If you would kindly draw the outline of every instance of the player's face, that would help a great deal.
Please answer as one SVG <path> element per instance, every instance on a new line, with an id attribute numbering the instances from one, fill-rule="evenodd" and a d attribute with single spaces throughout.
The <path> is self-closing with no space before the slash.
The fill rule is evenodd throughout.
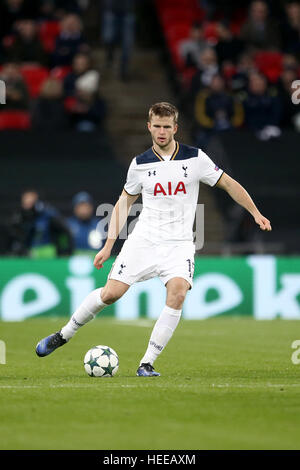
<path id="1" fill-rule="evenodd" d="M 175 123 L 173 117 L 161 117 L 153 115 L 151 120 L 148 124 L 148 129 L 151 134 L 153 142 L 161 148 L 163 149 L 167 147 L 173 141 L 175 133 L 177 132 L 178 127 Z"/>

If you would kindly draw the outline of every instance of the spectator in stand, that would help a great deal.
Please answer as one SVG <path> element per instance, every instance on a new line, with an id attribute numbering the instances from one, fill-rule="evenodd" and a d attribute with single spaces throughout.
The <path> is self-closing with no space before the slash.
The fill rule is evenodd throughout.
<path id="1" fill-rule="evenodd" d="M 56 209 L 40 200 L 38 192 L 34 189 L 28 189 L 23 192 L 21 196 L 21 207 L 13 214 L 11 219 L 8 224 L 8 229 L 10 241 L 10 253 L 14 255 L 28 255 L 36 257 L 52 257 L 56 255 L 60 256 L 72 254 L 73 247 L 71 234 L 66 223 Z"/>
<path id="2" fill-rule="evenodd" d="M 92 69 L 91 64 L 91 59 L 89 55 L 81 53 L 75 55 L 72 64 L 72 69 L 70 73 L 65 77 L 64 84 L 64 91 L 66 97 L 75 95 L 75 84 L 78 78 L 83 75 L 87 72 Z"/>
<path id="3" fill-rule="evenodd" d="M 97 71 L 90 70 L 77 79 L 75 86 L 76 90 L 75 101 L 72 105 L 70 110 L 70 118 L 72 126 L 78 131 L 89 132 L 95 131 L 100 128 L 106 114 L 106 106 L 104 100 L 99 95 L 99 75 Z"/>
<path id="4" fill-rule="evenodd" d="M 285 69 L 292 69 L 296 71 L 298 71 L 299 67 L 299 63 L 295 55 L 291 54 L 283 54 L 282 61 L 282 68 Z"/>
<path id="5" fill-rule="evenodd" d="M 205 87 L 209 87 L 213 76 L 219 73 L 219 69 L 217 61 L 217 57 L 214 49 L 210 47 L 206 47 L 202 52 L 199 59 L 197 70 L 193 77 L 189 88 L 185 95 L 182 97 L 181 106 L 184 111 L 193 119 L 194 113 L 194 105 L 196 96 L 199 91 Z"/>
<path id="6" fill-rule="evenodd" d="M 293 0 L 285 5 L 285 18 L 281 25 L 283 45 L 283 51 L 289 53 L 297 54 L 298 57 L 300 57 L 300 3 Z"/>
<path id="7" fill-rule="evenodd" d="M 257 50 L 280 49 L 281 43 L 280 32 L 277 23 L 269 17 L 269 11 L 268 6 L 264 1 L 256 0 L 251 3 L 250 8 L 249 17 L 242 27 L 240 33 L 240 39 L 246 42 L 248 47 L 252 50 Z"/>
<path id="8" fill-rule="evenodd" d="M 55 1 L 53 0 L 42 0 L 38 3 L 40 3 L 39 7 L 38 18 L 39 21 L 53 21 L 57 20 L 56 11 L 55 6 L 56 8 Z"/>
<path id="9" fill-rule="evenodd" d="M 217 61 L 217 57 L 215 51 L 210 47 L 206 47 L 200 55 L 196 74 L 194 76 L 191 83 L 191 90 L 193 97 L 201 88 L 210 86 L 212 78 L 219 72 L 219 69 Z"/>
<path id="10" fill-rule="evenodd" d="M 121 44 L 120 77 L 122 81 L 127 81 L 129 78 L 129 66 L 135 38 L 135 0 L 105 0 L 101 2 L 102 9 L 101 13 L 102 21 L 102 39 L 106 52 L 106 59 L 107 67 L 110 68 L 115 58 L 115 50 L 117 45 Z"/>
<path id="11" fill-rule="evenodd" d="M 219 66 L 220 65 L 225 62 L 229 63 L 236 63 L 237 59 L 241 54 L 245 46 L 243 41 L 233 35 L 229 27 L 229 25 L 226 21 L 222 21 L 217 24 L 217 33 L 219 38 L 215 48 L 218 59 Z"/>
<path id="12" fill-rule="evenodd" d="M 80 15 L 81 11 L 81 6 L 84 4 L 88 5 L 89 1 L 75 0 L 40 0 L 39 2 L 38 19 L 44 21 L 55 21 L 61 19 L 68 13 L 75 13 Z"/>
<path id="13" fill-rule="evenodd" d="M 195 138 L 194 140 L 196 145 L 202 147 L 206 147 L 209 138 L 215 133 L 232 129 L 240 126 L 243 124 L 244 116 L 243 108 L 240 102 L 235 99 L 226 91 L 223 77 L 217 74 L 212 78 L 210 86 L 207 88 L 202 90 L 197 94 L 195 102 Z"/>
<path id="14" fill-rule="evenodd" d="M 247 127 L 256 133 L 257 137 L 262 140 L 268 140 L 273 137 L 278 137 L 281 133 L 279 126 L 281 117 L 281 109 L 280 102 L 275 90 L 268 90 L 267 81 L 264 76 L 257 72 L 252 72 L 249 76 L 249 80 L 248 93 L 243 102 L 245 113 L 245 122 Z"/>
<path id="15" fill-rule="evenodd" d="M 199 61 L 199 57 L 200 57 L 203 50 L 207 48 L 207 43 L 204 38 L 204 34 L 203 27 L 200 22 L 196 22 L 192 24 L 190 31 L 190 37 L 180 42 L 179 47 L 179 53 L 186 67 L 197 67 Z"/>
<path id="16" fill-rule="evenodd" d="M 78 252 L 89 250 L 100 250 L 104 243 L 105 239 L 104 230 L 99 223 L 100 219 L 94 215 L 94 205 L 92 197 L 89 193 L 82 191 L 75 195 L 73 199 L 73 215 L 67 221 L 71 233 L 73 238 L 74 249 Z"/>
<path id="17" fill-rule="evenodd" d="M 295 92 L 295 88 L 292 87 L 293 82 L 298 79 L 297 71 L 291 68 L 286 68 L 282 73 L 278 84 L 280 103 L 281 101 L 282 110 L 281 119 L 280 123 L 282 128 L 291 128 L 295 127 L 299 132 L 300 128 L 300 113 L 299 104 L 293 103 L 292 98 L 293 93 Z"/>
<path id="18" fill-rule="evenodd" d="M 37 100 L 33 105 L 32 116 L 32 125 L 34 129 L 41 131 L 57 131 L 66 130 L 68 127 L 68 121 L 65 110 L 63 100 L 63 86 L 61 81 L 51 78 L 44 82 L 40 95 Z"/>
<path id="19" fill-rule="evenodd" d="M 13 25 L 20 20 L 26 18 L 36 18 L 36 6 L 34 0 L 3 0 L 0 4 L 0 38 L 12 33 Z"/>
<path id="20" fill-rule="evenodd" d="M 73 59 L 76 54 L 80 52 L 88 52 L 89 50 L 88 46 L 85 42 L 82 32 L 83 26 L 81 20 L 78 15 L 74 14 L 67 14 L 61 21 L 61 30 L 59 35 L 56 40 L 55 49 L 53 55 L 53 66 L 60 66 L 71 65 Z"/>
<path id="21" fill-rule="evenodd" d="M 4 81 L 6 86 L 6 101 L 5 110 L 27 110 L 29 105 L 29 97 L 27 87 L 20 72 L 19 64 L 11 62 L 4 65 L 0 75 L 0 79 Z M 2 108 L 0 108 L 1 113 Z"/>
<path id="22" fill-rule="evenodd" d="M 48 61 L 47 55 L 38 37 L 37 32 L 37 25 L 34 20 L 28 19 L 24 19 L 19 21 L 16 27 L 16 35 L 13 41 L 11 46 L 6 48 L 6 52 L 9 59 L 15 61 L 23 63 L 35 63 L 43 65 L 47 65 Z"/>
<path id="23" fill-rule="evenodd" d="M 200 9 L 205 11 L 205 21 L 214 21 L 217 16 L 219 16 L 220 11 L 222 11 L 222 15 L 227 21 L 232 18 L 233 14 L 237 7 L 236 0 L 197 0 L 198 5 Z M 244 3 L 249 3 L 248 0 L 239 0 L 239 7 L 244 7 Z"/>
<path id="24" fill-rule="evenodd" d="M 253 59 L 250 53 L 243 53 L 239 58 L 236 67 L 236 69 L 230 80 L 229 88 L 235 93 L 245 93 L 248 87 L 249 77 L 249 73 L 256 71 L 256 67 Z"/>

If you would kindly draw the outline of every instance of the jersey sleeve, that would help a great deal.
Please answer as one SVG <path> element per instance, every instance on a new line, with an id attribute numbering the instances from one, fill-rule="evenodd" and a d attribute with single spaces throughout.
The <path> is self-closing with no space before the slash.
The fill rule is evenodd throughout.
<path id="1" fill-rule="evenodd" d="M 198 156 L 198 172 L 199 180 L 204 183 L 210 186 L 214 186 L 219 180 L 223 173 L 223 170 L 218 167 L 210 158 L 206 153 L 199 149 Z"/>
<path id="2" fill-rule="evenodd" d="M 142 185 L 140 179 L 140 174 L 137 168 L 136 159 L 133 159 L 129 167 L 127 175 L 126 182 L 124 186 L 125 191 L 129 194 L 132 195 L 136 195 L 141 193 L 142 189 Z"/>

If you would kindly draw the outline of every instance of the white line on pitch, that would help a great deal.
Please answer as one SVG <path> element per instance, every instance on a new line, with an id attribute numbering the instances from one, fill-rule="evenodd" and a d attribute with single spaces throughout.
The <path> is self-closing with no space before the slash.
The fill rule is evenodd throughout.
<path id="1" fill-rule="evenodd" d="M 0 389 L 31 389 L 36 388 L 36 389 L 45 387 L 52 388 L 87 388 L 94 387 L 95 383 L 93 384 L 67 384 L 49 385 L 49 386 L 45 384 L 46 385 L 0 385 Z M 125 388 L 135 388 L 141 386 L 139 385 L 134 385 L 114 384 L 110 384 L 109 383 L 110 387 Z"/>
<path id="2" fill-rule="evenodd" d="M 147 387 L 151 385 L 161 388 L 193 388 L 197 386 L 197 385 L 201 387 L 201 385 L 195 384 L 175 384 L 171 385 L 155 383 L 153 382 L 145 383 L 144 381 L 139 384 L 129 384 L 109 383 L 109 378 L 106 379 L 108 380 L 104 382 L 104 379 L 101 383 L 106 384 L 113 388 L 130 388 Z M 281 388 L 296 387 L 300 387 L 300 383 L 296 384 L 227 384 L 229 383 L 221 384 L 216 384 L 212 384 L 204 385 L 203 388 L 209 387 L 218 388 L 250 388 L 254 389 L 265 388 Z M 93 383 L 87 384 L 71 384 L 43 385 L 0 385 L 0 389 L 30 389 L 47 387 L 55 389 L 58 388 L 88 388 L 95 387 L 95 385 L 100 383 L 94 380 Z"/>
<path id="3" fill-rule="evenodd" d="M 296 384 L 269 384 L 271 383 L 263 384 L 230 384 L 226 383 L 224 384 L 211 384 L 212 387 L 221 388 L 263 388 L 267 387 L 271 388 L 288 387 L 300 387 L 300 383 Z"/>

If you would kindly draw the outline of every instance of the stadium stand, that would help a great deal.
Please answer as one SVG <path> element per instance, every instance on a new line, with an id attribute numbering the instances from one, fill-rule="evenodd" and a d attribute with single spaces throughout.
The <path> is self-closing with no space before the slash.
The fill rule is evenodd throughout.
<path id="1" fill-rule="evenodd" d="M 6 170 L 7 180 L 3 187 L 6 201 L 1 203 L 0 214 L 7 214 L 16 203 L 16 196 L 7 183 L 13 172 L 12 164 L 31 183 L 42 176 L 47 196 L 66 215 L 69 208 L 66 202 L 74 193 L 83 189 L 91 190 L 96 200 L 117 197 L 122 180 L 116 180 L 114 192 L 105 184 L 102 192 L 98 185 L 96 160 L 87 158 L 91 171 L 91 187 L 82 188 L 80 159 L 86 156 L 84 147 L 100 144 L 101 165 L 113 155 L 112 145 L 105 131 L 105 124 L 110 120 L 114 140 L 118 142 L 119 152 L 125 164 L 125 153 L 134 154 L 148 141 L 143 120 L 145 107 L 158 96 L 158 88 L 166 96 L 165 88 L 160 88 L 161 78 L 166 72 L 166 63 L 159 65 L 150 54 L 158 55 L 156 51 L 138 52 L 137 70 L 143 78 L 132 83 L 110 80 L 107 69 L 99 75 L 99 63 L 105 63 L 105 47 L 99 44 L 95 55 L 100 58 L 96 64 L 73 68 L 78 56 L 90 58 L 90 45 L 83 16 L 76 0 L 67 2 L 59 1 L 60 8 L 49 12 L 42 11 L 39 3 L 37 9 L 22 8 L 12 16 L 1 15 L 0 79 L 4 70 L 10 67 L 12 89 L 8 90 L 6 106 L 0 107 L 0 128 L 3 147 L 2 158 L 7 162 L 9 153 L 8 144 L 15 137 L 20 144 Z M 282 141 L 288 146 L 292 165 L 297 168 L 295 149 L 300 127 L 300 114 L 298 105 L 292 102 L 292 83 L 300 77 L 299 53 L 300 38 L 297 26 L 300 22 L 300 8 L 296 0 L 286 3 L 268 2 L 269 9 L 263 7 L 279 35 L 276 47 L 255 47 L 242 38 L 253 4 L 260 9 L 262 1 L 242 1 L 232 9 L 226 7 L 230 2 L 209 2 L 216 7 L 208 12 L 206 2 L 194 0 L 154 0 L 155 9 L 164 40 L 164 44 L 171 66 L 171 78 L 176 81 L 177 96 L 174 101 L 180 108 L 182 121 L 186 123 L 184 142 L 190 130 L 190 143 L 201 146 L 214 157 L 216 148 L 223 149 L 229 162 L 228 171 L 234 167 L 233 176 L 241 177 L 250 190 L 255 171 L 270 174 L 272 179 L 279 181 L 281 174 L 279 152 L 283 152 Z M 38 37 L 47 57 L 46 63 L 24 61 L 13 63 L 9 52 L 18 34 L 17 22 L 23 18 L 32 20 L 36 23 Z M 298 197 L 296 183 L 289 189 L 288 181 L 283 179 L 280 204 L 274 185 L 264 201 L 279 229 L 271 235 L 276 238 L 288 220 L 279 218 L 275 207 L 292 206 L 293 198 Z M 182 54 L 182 44 L 192 39 L 191 30 L 195 24 L 200 26 L 202 42 L 198 58 L 191 64 Z M 61 56 L 62 25 L 70 13 L 73 19 L 68 25 L 75 26 L 75 41 L 66 58 Z M 73 153 L 71 191 L 64 189 L 63 183 Z M 248 161 L 243 167 L 253 169 L 240 174 L 238 170 L 238 155 Z M 103 85 L 106 95 L 90 97 L 89 92 L 97 87 L 101 90 Z M 106 99 L 110 102 L 109 111 L 113 110 L 114 116 L 109 120 L 106 113 Z M 254 129 L 251 123 L 260 121 L 253 116 L 254 111 L 260 116 L 261 126 Z M 103 166 L 105 174 L 111 172 L 116 160 L 112 159 L 110 167 Z M 255 92 L 250 83 L 255 75 L 257 79 Z M 53 139 L 45 134 L 57 132 L 60 136 Z M 259 84 L 266 83 L 266 89 L 259 93 Z M 51 167 L 54 160 L 60 168 L 59 172 Z M 252 194 L 260 196 L 258 188 L 254 185 Z M 216 151 L 216 160 L 222 166 L 222 159 Z M 22 191 L 21 178 L 15 190 Z M 91 138 L 80 131 L 91 131 Z M 21 171 L 21 165 L 26 160 L 27 167 Z M 47 168 L 47 177 L 39 171 Z M 152 29 L 150 37 L 158 40 Z M 57 140 L 57 147 L 53 147 L 51 140 Z M 243 138 L 247 146 L 247 152 L 242 145 Z M 15 157 L 22 148 L 21 157 Z M 254 151 L 259 157 L 252 159 Z M 78 147 L 69 144 L 77 141 Z M 53 159 L 58 154 L 62 160 Z M 8 18 L 4 26 L 2 18 Z M 120 167 L 120 175 L 126 170 Z M 63 4 L 70 5 L 61 10 Z"/>
<path id="2" fill-rule="evenodd" d="M 293 82 L 300 78 L 300 28 L 300 5 L 297 1 L 281 2 L 265 2 L 258 0 L 242 2 L 228 14 L 218 6 L 220 2 L 211 2 L 216 8 L 209 14 L 201 7 L 202 3 L 195 0 L 176 1 L 156 0 L 156 7 L 171 67 L 171 75 L 174 81 L 180 108 L 190 123 L 191 139 L 195 145 L 205 149 L 225 171 L 243 182 L 255 199 L 259 200 L 273 222 L 275 230 L 267 238 L 253 230 L 253 223 L 243 210 L 235 211 L 232 202 L 216 191 L 215 196 L 225 223 L 224 236 L 225 243 L 244 243 L 256 241 L 275 243 L 275 248 L 282 253 L 298 252 L 298 230 L 292 214 L 294 202 L 299 196 L 297 177 L 290 175 L 288 168 L 298 168 L 297 145 L 300 117 L 299 106 L 292 101 Z M 192 63 L 181 56 L 182 44 L 191 39 L 191 31 L 196 23 L 202 30 L 204 35 L 194 41 L 199 48 L 200 40 L 212 51 L 208 61 L 202 59 L 205 49 L 199 50 L 199 59 Z M 234 114 L 230 99 L 235 101 L 239 110 L 234 126 L 233 121 Z M 256 31 L 257 24 L 264 25 L 261 39 Z M 226 57 L 219 56 L 220 46 L 222 39 L 226 48 L 221 47 Z M 233 41 L 241 48 L 238 54 L 234 54 Z M 224 40 L 220 34 L 220 27 L 227 29 L 229 34 L 224 31 Z M 282 155 L 286 155 L 284 167 L 282 160 Z M 214 50 L 219 62 L 214 61 Z M 222 77 L 226 88 L 216 82 L 222 83 Z"/>
<path id="3" fill-rule="evenodd" d="M 276 32 L 278 36 L 278 41 L 275 41 L 271 48 L 253 48 L 251 42 L 247 43 L 247 34 L 243 34 L 242 28 L 249 22 L 250 13 L 247 14 L 247 7 L 250 3 L 250 9 L 254 5 L 260 6 L 260 4 L 265 5 L 263 1 L 244 2 L 234 10 L 231 18 L 225 18 L 221 10 L 217 12 L 216 19 L 212 20 L 208 20 L 205 16 L 205 12 L 200 6 L 201 3 L 196 0 L 186 0 L 182 2 L 170 2 L 167 0 L 160 0 L 155 3 L 168 50 L 179 82 L 183 88 L 188 88 L 194 75 L 197 71 L 196 67 L 190 67 L 185 64 L 180 54 L 180 44 L 187 39 L 193 23 L 198 22 L 202 25 L 205 40 L 208 46 L 217 49 L 220 41 L 218 26 L 221 22 L 226 22 L 230 31 L 234 38 L 245 39 L 244 51 L 250 52 L 254 60 L 256 68 L 263 74 L 264 74 L 271 84 L 277 84 L 284 67 L 284 59 L 287 54 L 291 54 L 291 45 L 286 38 L 284 26 L 288 21 L 286 14 L 283 10 L 282 15 L 285 19 L 277 18 L 273 19 L 272 10 L 270 13 L 272 24 L 277 26 Z M 222 63 L 221 68 L 225 78 L 229 68 L 229 63 Z M 298 55 L 296 55 L 296 66 L 299 77 L 299 68 Z M 231 75 L 234 72 L 235 62 L 231 66 Z M 282 48 L 276 47 L 276 45 L 282 43 L 286 46 Z M 298 33 L 297 43 L 300 44 L 299 34 Z M 289 2 L 292 4 L 297 4 L 297 2 Z M 282 28 L 277 28 L 279 24 Z"/>
<path id="4" fill-rule="evenodd" d="M 36 108 L 35 103 L 40 97 L 43 86 L 50 77 L 63 82 L 71 70 L 71 64 L 74 56 L 79 51 L 89 55 L 90 49 L 84 37 L 80 3 L 75 0 L 69 1 L 57 1 L 47 5 L 42 2 L 29 2 L 19 1 L 18 6 L 11 4 L 9 0 L 0 3 L 0 35 L 1 39 L 0 54 L 0 77 L 7 85 L 7 100 L 5 109 L 0 107 L 0 115 L 1 129 L 29 130 L 31 126 L 31 115 Z M 65 108 L 66 119 L 70 121 L 68 127 L 73 127 L 72 120 L 70 116 L 68 100 L 66 101 Z M 93 91 L 92 101 L 96 104 L 99 100 L 97 96 L 99 88 L 98 84 Z M 5 73 L 9 68 L 9 79 L 16 91 L 11 92 Z M 96 126 L 103 121 L 103 112 L 100 119 L 96 118 Z M 23 93 L 23 99 L 15 98 L 16 93 Z M 78 74 L 75 78 L 80 78 L 83 72 Z M 18 110 L 23 113 L 10 112 Z M 88 126 L 83 129 L 88 131 Z M 63 98 L 67 99 L 67 93 Z"/>
<path id="5" fill-rule="evenodd" d="M 4 111 L 0 113 L 0 130 L 10 130 L 8 129 L 15 130 L 27 130 L 31 128 L 31 117 L 29 112 L 25 111 L 12 110 L 10 111 Z"/>

